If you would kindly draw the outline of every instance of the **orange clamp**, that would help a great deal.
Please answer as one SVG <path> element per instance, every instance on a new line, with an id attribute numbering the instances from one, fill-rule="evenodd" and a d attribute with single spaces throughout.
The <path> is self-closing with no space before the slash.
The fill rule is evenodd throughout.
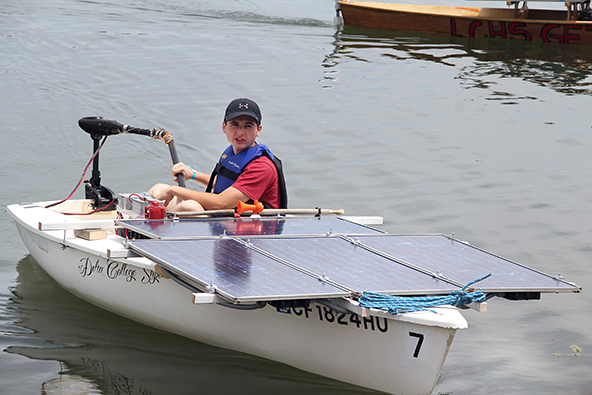
<path id="1" fill-rule="evenodd" d="M 253 214 L 259 214 L 263 211 L 264 207 L 262 203 L 258 201 L 255 201 L 254 204 L 250 204 L 244 203 L 241 201 L 239 201 L 237 207 L 237 214 L 241 214 L 247 211 L 252 211 Z"/>

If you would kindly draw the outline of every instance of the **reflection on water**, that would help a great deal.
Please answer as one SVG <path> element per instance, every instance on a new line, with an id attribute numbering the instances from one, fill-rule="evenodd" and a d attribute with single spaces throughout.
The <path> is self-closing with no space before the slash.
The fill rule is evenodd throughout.
<path id="1" fill-rule="evenodd" d="M 54 395 L 71 394 L 98 395 L 102 394 L 96 383 L 83 377 L 76 375 L 61 374 L 60 377 L 47 381 L 42 384 L 41 395 Z"/>
<path id="2" fill-rule="evenodd" d="M 461 87 L 468 89 L 485 89 L 491 91 L 489 100 L 529 100 L 537 98 L 527 96 L 517 96 L 503 92 L 496 91 L 496 82 L 490 80 L 491 75 L 500 78 L 517 78 L 568 95 L 592 95 L 592 46 L 582 45 L 568 45 L 528 42 L 517 40 L 500 40 L 437 36 L 418 33 L 394 32 L 358 28 L 346 26 L 336 30 L 333 51 L 327 55 L 323 62 L 326 80 L 335 79 L 338 65 L 345 60 L 352 60 L 371 63 L 380 58 L 390 58 L 396 60 L 417 60 L 435 63 L 457 68 Z"/>
<path id="3" fill-rule="evenodd" d="M 137 323 L 107 312 L 76 297 L 63 289 L 44 272 L 31 256 L 27 255 L 17 264 L 18 278 L 6 308 L 10 313 L 14 329 L 10 329 L 11 343 L 4 351 L 37 360 L 60 361 L 54 377 L 42 383 L 38 394 L 96 394 L 139 395 L 208 393 L 265 394 L 349 394 L 375 393 L 297 370 L 284 365 L 248 355 L 213 347 Z"/>
<path id="4" fill-rule="evenodd" d="M 538 59 L 518 58 L 497 61 L 483 60 L 479 57 L 473 66 L 463 68 L 458 78 L 462 80 L 462 86 L 466 88 L 476 88 L 495 89 L 491 84 L 486 81 L 489 75 L 498 75 L 504 78 L 519 78 L 543 87 L 549 88 L 557 92 L 569 95 L 591 95 L 591 81 L 589 77 L 592 70 L 590 62 L 580 59 L 570 59 L 566 56 L 564 61 L 549 61 L 542 58 Z M 531 99 L 527 96 L 520 98 Z"/>

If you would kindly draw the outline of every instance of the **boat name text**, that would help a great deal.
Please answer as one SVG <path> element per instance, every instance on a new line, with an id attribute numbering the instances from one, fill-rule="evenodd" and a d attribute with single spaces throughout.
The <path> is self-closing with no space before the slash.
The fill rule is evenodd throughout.
<path id="1" fill-rule="evenodd" d="M 533 34 L 536 34 L 535 30 L 525 22 L 516 22 L 494 21 L 473 20 L 469 23 L 462 23 L 455 18 L 450 18 L 450 30 L 452 36 L 463 37 L 483 37 L 508 39 L 509 38 L 520 39 L 528 41 L 533 41 Z M 581 41 L 581 37 L 578 31 L 592 31 L 592 26 L 579 24 L 569 24 L 547 23 L 540 28 L 540 41 L 547 42 L 564 43 L 577 42 Z M 539 42 L 539 39 L 534 40 Z"/>
<path id="2" fill-rule="evenodd" d="M 96 274 L 102 275 L 112 280 L 122 277 L 128 282 L 139 281 L 143 284 L 152 284 L 160 282 L 160 275 L 155 271 L 146 269 L 142 269 L 141 275 L 137 269 L 132 269 L 125 263 L 118 262 L 108 259 L 105 264 L 101 264 L 100 259 L 94 261 L 89 257 L 81 258 L 78 270 L 82 277 L 87 277 Z"/>

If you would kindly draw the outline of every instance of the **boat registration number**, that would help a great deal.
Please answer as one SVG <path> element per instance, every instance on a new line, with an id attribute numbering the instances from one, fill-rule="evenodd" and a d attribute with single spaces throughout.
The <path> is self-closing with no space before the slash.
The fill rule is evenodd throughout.
<path id="1" fill-rule="evenodd" d="M 357 314 L 351 313 L 343 313 L 337 312 L 330 308 L 316 304 L 308 307 L 277 308 L 278 311 L 283 313 L 292 314 L 309 319 L 317 319 L 320 321 L 332 324 L 344 326 L 353 326 L 365 330 L 377 331 L 385 334 L 388 330 L 388 320 L 384 317 L 377 317 L 371 316 L 367 317 L 363 317 Z"/>

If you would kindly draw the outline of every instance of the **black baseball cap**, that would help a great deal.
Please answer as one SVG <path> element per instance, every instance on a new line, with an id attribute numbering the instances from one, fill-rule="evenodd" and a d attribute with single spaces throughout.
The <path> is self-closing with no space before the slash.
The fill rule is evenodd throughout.
<path id="1" fill-rule="evenodd" d="M 227 107 L 225 113 L 224 122 L 227 122 L 242 115 L 248 115 L 256 120 L 257 124 L 261 124 L 261 120 L 262 116 L 258 105 L 254 101 L 247 98 L 239 98 L 232 101 Z"/>

